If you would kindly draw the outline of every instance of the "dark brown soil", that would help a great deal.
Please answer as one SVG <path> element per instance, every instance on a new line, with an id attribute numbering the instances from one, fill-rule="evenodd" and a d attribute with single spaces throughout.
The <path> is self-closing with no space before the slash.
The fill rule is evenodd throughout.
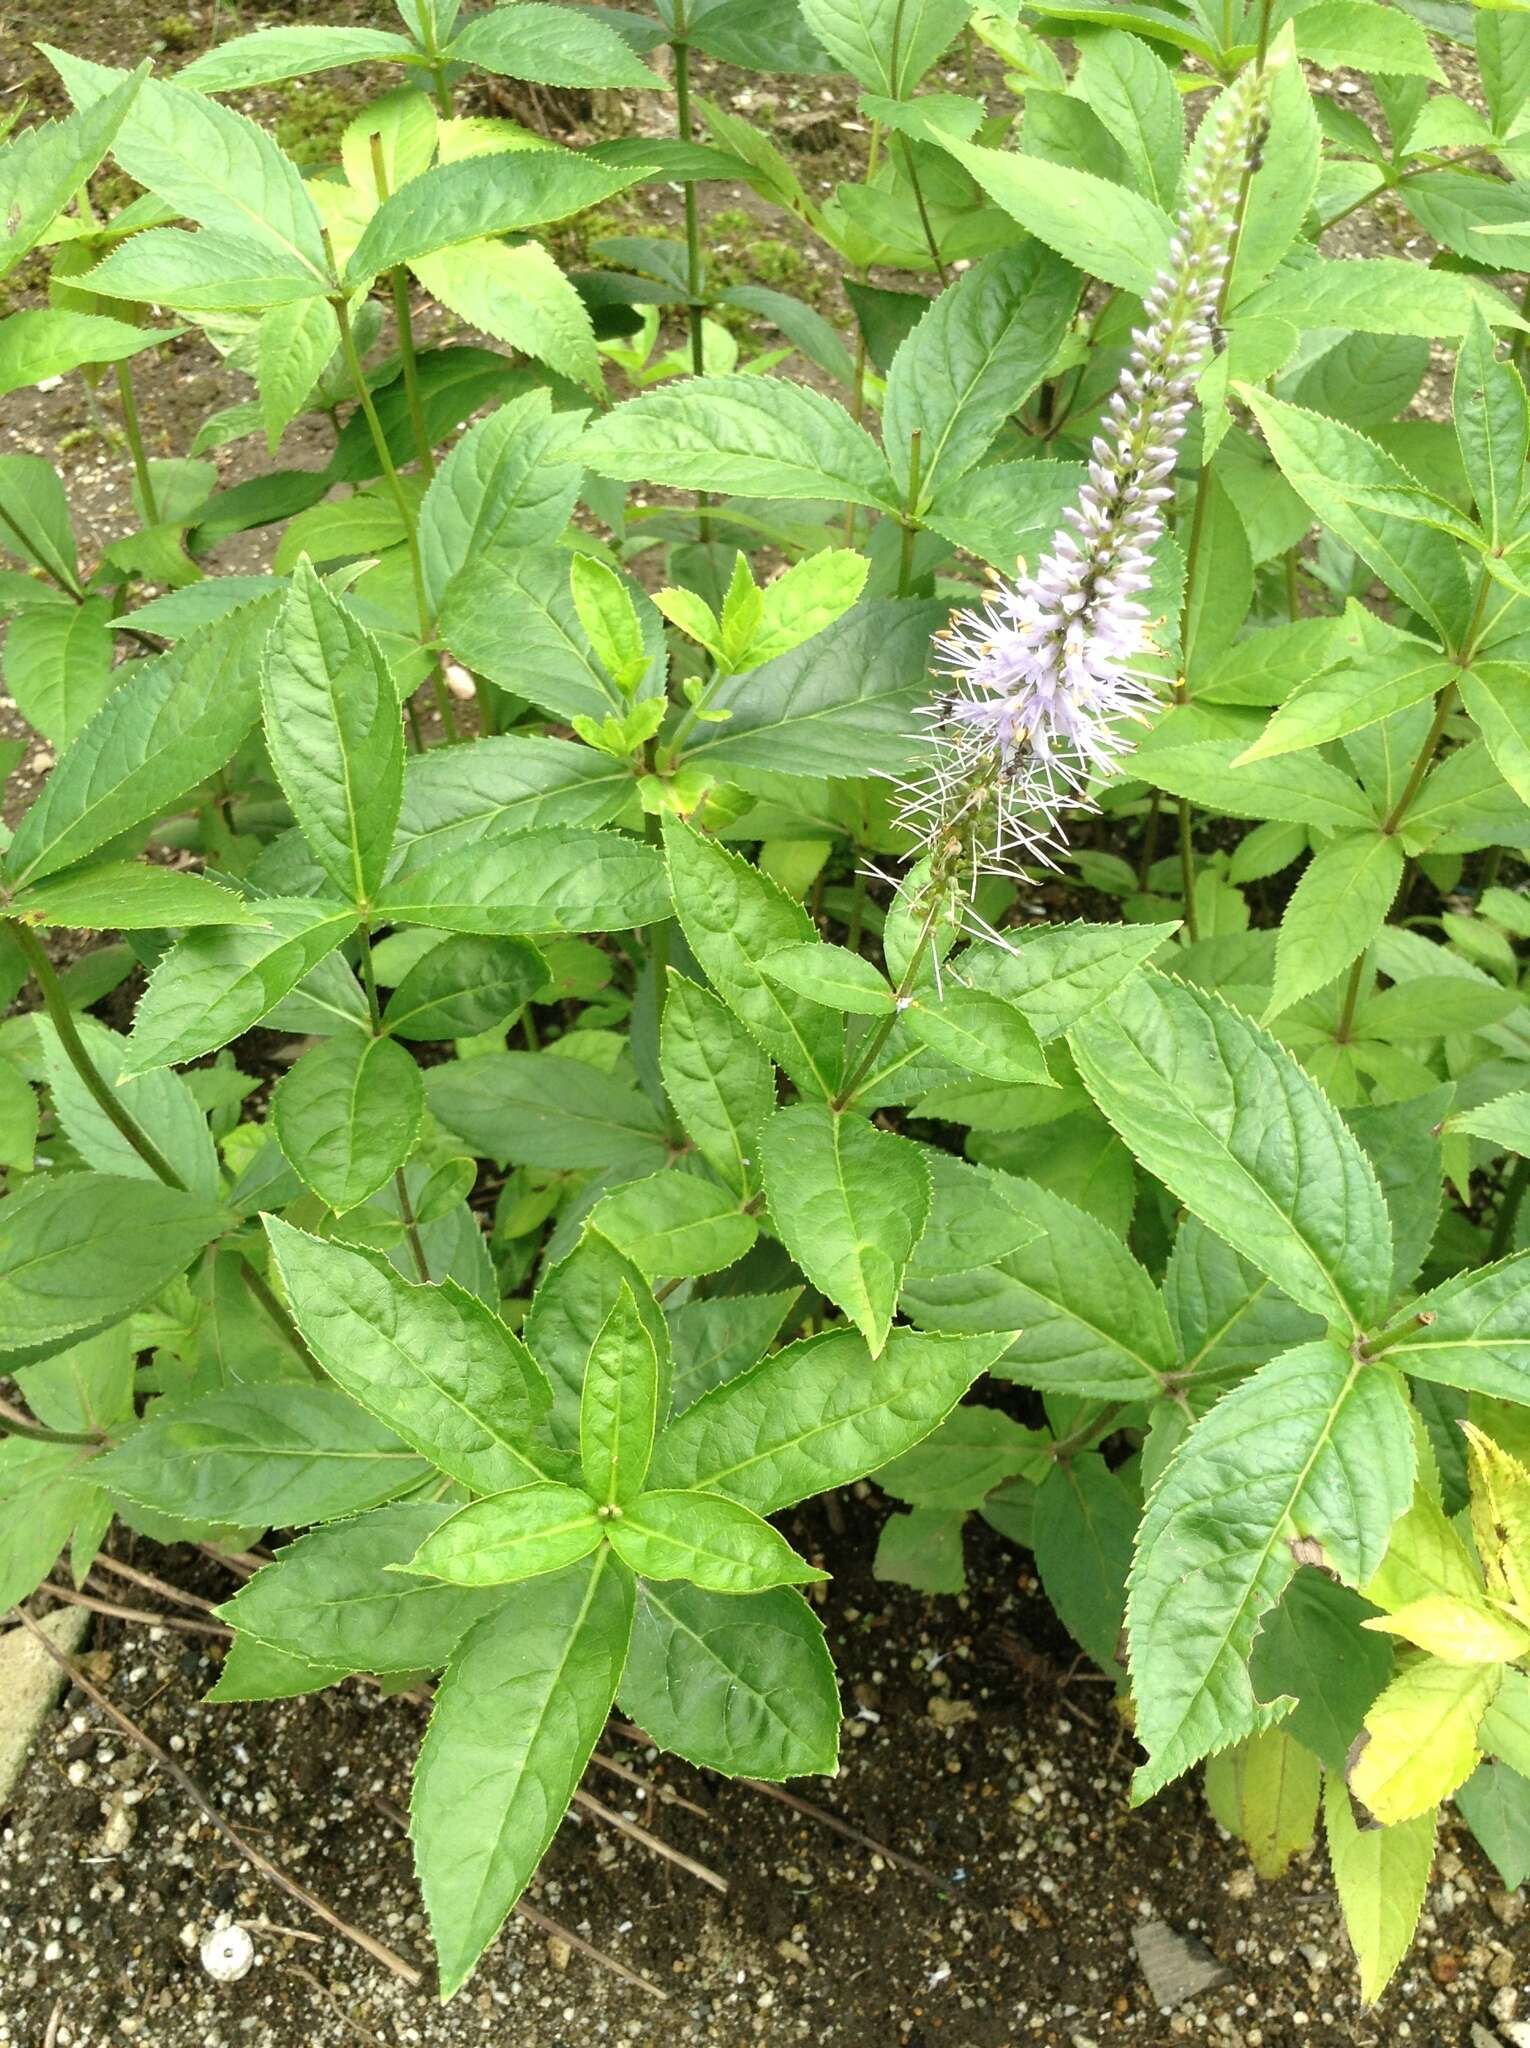
<path id="1" fill-rule="evenodd" d="M 604 1750 L 705 1809 L 704 1819 L 594 1770 L 593 1794 L 727 1879 L 727 1897 L 588 1817 L 565 1824 L 531 1897 L 542 1911 L 665 1991 L 662 2004 L 517 1919 L 451 2007 L 407 1989 L 342 1939 L 311 1940 L 317 1923 L 239 1862 L 170 1781 L 140 1760 L 78 1693 L 56 1713 L 0 1837 L 0 2043 L 35 2048 L 58 2009 L 58 2043 L 165 2048 L 337 2048 L 345 2040 L 439 2048 L 574 2048 L 574 2043 L 845 2043 L 847 2048 L 1068 2048 L 1195 2039 L 1259 2048 L 1312 2044 L 1467 2043 L 1471 2021 L 1506 2015 L 1530 1960 L 1530 1928 L 1467 1839 L 1446 1831 L 1419 1942 L 1380 2007 L 1363 2016 L 1329 1878 L 1319 1853 L 1265 1887 L 1185 1785 L 1137 1814 L 1125 1804 L 1134 1748 L 1105 1686 L 1075 1664 L 1020 1554 L 982 1528 L 969 1535 L 970 1594 L 934 1603 L 875 1582 L 868 1571 L 882 1504 L 845 1499 L 843 1534 L 833 1535 L 821 1505 L 799 1511 L 792 1539 L 836 1571 L 823 1609 L 849 1712 L 839 1777 L 793 1788 L 932 1873 L 923 1878 L 748 1789 L 665 1761 L 612 1733 Z M 402 1831 L 375 1802 L 404 1806 L 421 1710 L 354 1685 L 281 1706 L 200 1707 L 219 1649 L 202 1638 L 102 1621 L 89 1667 L 97 1683 L 179 1760 L 236 1827 L 344 1916 L 423 1966 L 430 1954 Z M 1156 2010 L 1134 1957 L 1132 1928 L 1155 1917 L 1199 1938 L 1227 1968 L 1229 1981 L 1174 2014 Z M 238 1985 L 217 1986 L 198 1965 L 195 1942 L 223 1916 L 257 1923 L 257 1967 Z M 213 1595 L 227 1588 L 216 1567 L 185 1550 L 141 1552 L 160 1574 Z M 134 1833 L 125 1845 L 102 1832 L 125 1789 Z"/>
<path id="2" fill-rule="evenodd" d="M 875 1583 L 868 1568 L 884 1506 L 861 1488 L 834 1534 L 822 1505 L 799 1512 L 796 1540 L 835 1572 L 823 1606 L 850 1716 L 839 1778 L 794 1789 L 935 1875 L 923 1878 L 752 1790 L 673 1764 L 612 1733 L 604 1747 L 654 1788 L 651 1794 L 594 1770 L 592 1793 L 727 1879 L 727 1897 L 585 1814 L 565 1824 L 530 1898 L 537 1908 L 663 1990 L 662 2003 L 517 1918 L 450 2008 L 412 1991 L 253 1874 L 160 1771 L 142 1760 L 78 1693 L 56 1712 L 0 1832 L 0 2048 L 381 2048 L 585 2048 L 586 2043 L 846 2043 L 848 2048 L 1075 2048 L 1197 2039 L 1256 2048 L 1407 2042 L 1454 2048 L 1524 2011 L 1530 1930 L 1463 1830 L 1445 1832 L 1416 1946 L 1379 2008 L 1364 2015 L 1328 1871 L 1316 1850 L 1276 1885 L 1262 1885 L 1186 1783 L 1136 1814 L 1126 1804 L 1135 1747 L 1110 1694 L 1061 1637 L 1021 1553 L 980 1527 L 969 1534 L 970 1595 L 936 1602 Z M 405 1803 L 421 1710 L 355 1685 L 280 1706 L 202 1707 L 220 1647 L 202 1636 L 98 1620 L 89 1669 L 108 1695 L 179 1759 L 238 1830 L 342 1914 L 427 1969 L 430 1949 L 402 1830 L 388 1814 Z M 132 524 L 124 452 L 93 437 L 78 381 L 7 401 L 2 445 L 51 455 L 65 472 L 86 557 Z M 156 37 L 207 39 L 209 8 L 149 20 L 121 0 L 39 0 L 5 10 L 0 83 L 47 103 L 57 84 L 29 47 L 36 37 L 119 62 Z M 182 454 L 206 412 L 248 392 L 204 345 L 189 340 L 137 365 L 137 382 L 151 453 Z M 1174 2013 L 1154 2007 L 1131 1944 L 1133 1927 L 1156 1918 L 1203 1942 L 1229 1980 Z M 756 115 L 828 105 L 842 140 L 802 169 L 826 188 L 863 148 L 850 99 L 812 79 L 751 84 Z M 196 1959 L 200 1935 L 232 1917 L 253 1927 L 258 1963 L 240 1984 L 216 1985 Z M 166 1579 L 221 1598 L 233 1582 L 198 1554 L 139 1545 L 133 1556 Z M 748 193 L 704 187 L 709 210 L 739 208 L 770 237 L 793 232 Z M 822 253 L 809 250 L 791 287 L 837 303 Z M 257 440 L 218 453 L 225 483 L 257 472 L 265 457 Z M 282 460 L 319 467 L 328 443 L 319 428 L 289 438 Z M 228 544 L 222 568 L 262 567 L 270 542 L 258 534 Z M 52 761 L 34 744 L 10 796 L 17 808 Z M 364 0 L 325 0 L 324 20 L 390 18 Z M 722 74 L 702 84 L 732 100 L 741 83 Z M 661 1798 L 667 1788 L 705 1809 L 703 1819 Z M 0 697 L 0 735 L 25 729 Z"/>

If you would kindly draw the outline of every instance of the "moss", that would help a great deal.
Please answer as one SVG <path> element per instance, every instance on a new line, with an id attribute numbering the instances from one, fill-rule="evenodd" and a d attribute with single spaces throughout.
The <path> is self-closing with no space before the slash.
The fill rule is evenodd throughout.
<path id="1" fill-rule="evenodd" d="M 357 90 L 345 91 L 332 85 L 296 83 L 286 92 L 284 105 L 275 122 L 276 139 L 284 151 L 303 168 L 336 161 L 342 132 L 365 102 L 365 96 Z"/>
<path id="2" fill-rule="evenodd" d="M 169 15 L 157 19 L 153 30 L 167 51 L 181 52 L 194 48 L 201 41 L 201 33 L 196 22 L 186 15 Z"/>

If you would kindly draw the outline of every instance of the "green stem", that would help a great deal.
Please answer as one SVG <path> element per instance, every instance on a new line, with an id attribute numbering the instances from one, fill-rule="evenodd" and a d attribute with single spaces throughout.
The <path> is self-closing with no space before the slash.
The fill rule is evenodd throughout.
<path id="1" fill-rule="evenodd" d="M 1142 846 L 1138 869 L 1138 889 L 1144 893 L 1148 892 L 1150 875 L 1156 856 L 1158 834 L 1162 808 L 1162 792 L 1155 788 L 1151 792 L 1147 817 L 1145 821 Z"/>
<path id="2" fill-rule="evenodd" d="M 1289 620 L 1294 623 L 1301 617 L 1299 582 L 1299 549 L 1295 545 L 1286 551 L 1284 559 L 1286 604 Z"/>
<path id="3" fill-rule="evenodd" d="M 24 559 L 37 562 L 48 576 L 78 602 L 84 602 L 85 592 L 78 579 L 66 569 L 53 568 L 46 559 L 47 549 L 45 544 L 41 544 L 4 508 L 0 506 L 0 524 L 14 536 Z"/>
<path id="4" fill-rule="evenodd" d="M 423 411 L 412 328 L 412 316 L 406 266 L 398 265 L 388 274 L 395 312 L 395 324 L 402 366 L 403 378 L 419 462 L 424 475 L 431 479 L 435 473 L 435 463 Z M 374 131 L 370 138 L 374 183 L 379 201 L 386 201 L 390 193 L 381 133 Z"/>
<path id="5" fill-rule="evenodd" d="M 687 268 L 687 317 L 693 374 L 704 375 L 703 279 L 696 183 L 692 180 L 682 180 Z M 673 41 L 677 131 L 680 141 L 687 143 L 694 141 L 694 125 L 690 98 L 689 45 L 685 38 L 687 19 L 684 6 L 677 11 L 676 36 Z M 699 491 L 696 495 L 698 541 L 709 546 L 712 536 L 708 494 Z"/>
<path id="6" fill-rule="evenodd" d="M 374 449 L 396 505 L 402 523 L 411 571 L 422 644 L 428 645 L 434 639 L 434 624 L 426 591 L 416 520 L 393 459 L 355 344 L 345 295 L 338 292 L 331 302 L 336 313 L 343 351 L 355 392 L 368 426 Z M 444 731 L 451 742 L 461 738 L 447 691 L 436 666 L 431 677 L 434 699 Z"/>
<path id="7" fill-rule="evenodd" d="M 666 919 L 648 926 L 646 935 L 650 970 L 652 1017 L 655 1048 L 660 1044 L 667 996 L 667 979 L 669 960 L 669 925 Z M 645 837 L 653 844 L 662 846 L 661 820 L 650 812 L 645 818 Z"/>
<path id="8" fill-rule="evenodd" d="M 1501 1196 L 1489 1248 L 1489 1263 L 1497 1261 L 1507 1253 L 1526 1188 L 1530 1183 L 1530 1159 L 1522 1156 L 1517 1159 Z"/>
<path id="9" fill-rule="evenodd" d="M 906 1008 L 936 928 L 941 897 L 940 889 L 932 887 L 930 906 L 920 933 L 895 992 L 893 1006 L 871 1031 L 850 1075 L 830 1105 L 835 1112 L 842 1111 L 851 1103 Z"/>
<path id="10" fill-rule="evenodd" d="M 846 935 L 846 945 L 849 951 L 858 951 L 861 943 L 868 889 L 866 871 L 858 860 L 853 873 L 851 910 Z"/>
<path id="11" fill-rule="evenodd" d="M 1178 801 L 1178 825 L 1184 926 L 1188 940 L 1194 944 L 1199 937 L 1194 885 L 1195 881 L 1194 852 L 1191 825 L 1191 807 L 1188 799 L 1182 797 Z"/>
<path id="12" fill-rule="evenodd" d="M 185 1193 L 186 1183 L 100 1074 L 81 1039 L 64 990 L 41 944 L 28 926 L 12 919 L 9 926 L 26 961 L 65 1055 L 85 1088 L 124 1140 L 163 1183 Z"/>
<path id="13" fill-rule="evenodd" d="M 1335 1029 L 1335 1039 L 1338 1044 L 1349 1043 L 1355 1014 L 1364 982 L 1369 956 L 1368 948 L 1355 960 L 1347 985 L 1339 1019 Z"/>
<path id="14" fill-rule="evenodd" d="M 364 915 L 359 924 L 359 963 L 368 1009 L 372 1038 L 377 1039 L 384 1035 L 381 1005 L 372 952 L 370 923 Z M 401 1165 L 394 1171 L 393 1182 L 406 1237 L 420 1280 L 427 1283 L 431 1280 L 429 1265 L 410 1198 L 404 1171 Z"/>
<path id="15" fill-rule="evenodd" d="M 120 361 L 114 366 L 125 431 L 142 502 L 145 522 L 149 527 L 160 524 L 160 511 L 148 463 L 130 368 L 126 361 Z"/>
<path id="16" fill-rule="evenodd" d="M 940 282 L 943 288 L 949 283 L 949 272 L 941 252 L 933 227 L 918 172 L 911 138 L 900 135 L 903 150 L 905 171 L 911 186 L 925 241 Z"/>
<path id="17" fill-rule="evenodd" d="M 909 483 L 903 520 L 897 593 L 899 597 L 908 596 L 911 585 L 915 544 L 919 527 L 917 512 L 921 482 L 922 454 L 922 429 L 915 428 L 910 435 L 910 454 Z"/>
<path id="18" fill-rule="evenodd" d="M 6 1405 L 0 1413 L 0 1437 L 10 1436 L 36 1442 L 60 1445 L 78 1445 L 99 1448 L 109 1440 L 102 1434 L 53 1430 L 23 1418 Z"/>
<path id="19" fill-rule="evenodd" d="M 12 921 L 11 927 L 37 984 L 46 1011 L 75 1073 L 114 1127 L 163 1184 L 186 1192 L 185 1182 L 102 1077 L 81 1040 L 62 987 L 41 945 L 27 926 Z M 300 1332 L 258 1271 L 247 1262 L 247 1255 L 240 1247 L 244 1280 L 249 1290 L 316 1377 L 324 1377 Z"/>
<path id="20" fill-rule="evenodd" d="M 1050 1446 L 1048 1454 L 1055 1462 L 1064 1462 L 1076 1452 L 1087 1448 L 1107 1434 L 1123 1411 L 1124 1403 L 1109 1403 L 1067 1436 L 1059 1439 Z"/>

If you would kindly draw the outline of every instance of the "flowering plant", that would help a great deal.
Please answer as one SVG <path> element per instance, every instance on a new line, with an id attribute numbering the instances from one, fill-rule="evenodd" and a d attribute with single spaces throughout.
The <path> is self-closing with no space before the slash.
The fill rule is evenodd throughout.
<path id="1" fill-rule="evenodd" d="M 1142 1798 L 1203 1761 L 1212 1808 L 1275 1873 L 1323 1824 L 1369 1998 L 1412 1939 L 1442 1804 L 1453 1799 L 1509 1882 L 1527 1870 L 1530 1046 L 1522 981 L 1530 795 L 1526 319 L 1502 279 L 1523 264 L 1530 18 L 1435 7 L 1480 88 L 1458 98 L 1413 9 L 1366 0 L 974 9 L 964 0 L 772 0 L 769 63 L 853 80 L 874 139 L 866 174 L 816 198 L 768 136 L 693 90 L 692 63 L 760 64 L 759 6 L 629 12 L 399 0 L 400 28 L 288 26 L 233 37 L 166 78 L 49 52 L 70 107 L 0 149 L 1 264 L 30 294 L 0 326 L 0 389 L 113 368 L 135 488 L 133 530 L 81 548 L 61 475 L 40 455 L 0 456 L 6 688 L 58 761 L 14 804 L 0 869 L 0 1340 L 0 1609 L 88 1575 L 114 1523 L 233 1551 L 273 1530 L 291 1539 L 220 1611 L 235 1632 L 213 1698 L 276 1699 L 347 1680 L 441 1674 L 415 1781 L 414 1848 L 448 1995 L 463 1983 L 533 1875 L 613 1705 L 684 1758 L 761 1780 L 835 1768 L 839 1698 L 815 1605 L 824 1575 L 768 1518 L 870 1474 L 892 1501 L 878 1568 L 933 1593 L 961 1589 L 961 1526 L 975 1512 L 1031 1551 L 1061 1620 L 1130 1701 Z M 699 220 L 714 182 L 745 184 L 843 267 L 849 323 L 772 287 L 708 275 Z M 675 98 L 674 129 L 568 147 L 476 110 L 483 75 Z M 233 101 L 287 79 L 380 65 L 406 82 L 365 101 L 312 177 Z M 183 453 L 144 437 L 132 368 L 197 334 L 236 391 Z M 1380 202 L 1409 209 L 1435 255 L 1332 256 L 1323 234 Z M 601 234 L 591 210 L 650 205 L 677 185 L 685 236 Z M 1435 342 L 1455 354 L 1452 412 L 1416 404 Z M 213 460 L 262 436 L 273 464 L 230 484 Z M 936 72 L 958 35 L 983 55 L 985 89 Z M 1324 81 L 1346 65 L 1373 79 L 1369 118 Z M 224 573 L 217 548 L 239 534 L 260 567 Z"/>

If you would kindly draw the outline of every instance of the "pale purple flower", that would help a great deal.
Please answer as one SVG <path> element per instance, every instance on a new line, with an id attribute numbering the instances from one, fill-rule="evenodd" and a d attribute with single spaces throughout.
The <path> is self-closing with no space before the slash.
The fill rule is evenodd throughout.
<path id="1" fill-rule="evenodd" d="M 1144 298 L 1144 321 L 1092 445 L 1086 482 L 1033 573 L 998 587 L 984 605 L 958 613 L 937 640 L 937 660 L 948 687 L 929 711 L 931 730 L 923 773 L 902 792 L 901 822 L 921 835 L 935 859 L 992 871 L 1057 849 L 1061 812 L 1085 800 L 1088 785 L 1109 775 L 1134 744 L 1132 730 L 1158 700 L 1134 665 L 1149 644 L 1150 614 L 1143 601 L 1173 490 L 1172 475 L 1200 369 L 1212 345 L 1242 179 L 1257 153 L 1263 121 L 1264 73 L 1250 70 L 1229 88 L 1211 116 L 1199 164 L 1189 179 L 1165 266 Z"/>

